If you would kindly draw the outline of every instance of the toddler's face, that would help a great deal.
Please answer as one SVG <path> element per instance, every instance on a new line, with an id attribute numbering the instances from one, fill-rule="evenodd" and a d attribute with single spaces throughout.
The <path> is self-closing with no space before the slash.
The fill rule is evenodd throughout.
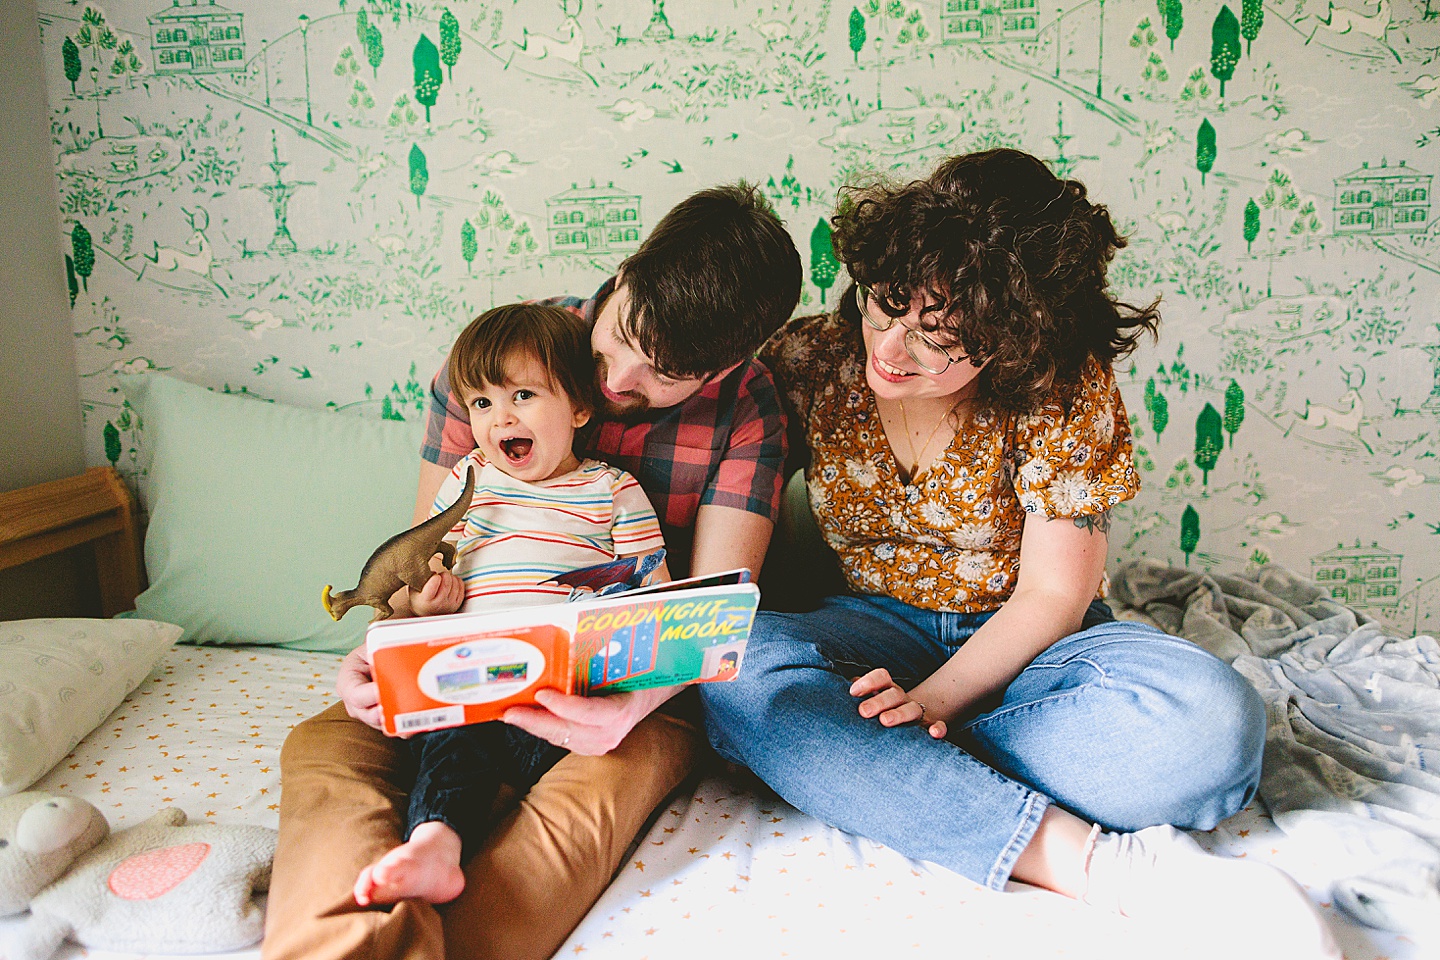
<path id="1" fill-rule="evenodd" d="M 460 393 L 469 411 L 472 433 L 484 458 L 510 476 L 530 483 L 558 477 L 576 468 L 580 463 L 572 451 L 574 431 L 589 420 L 589 413 L 576 405 L 560 387 L 552 382 L 544 365 L 529 355 L 515 358 L 508 364 L 505 384 L 484 384 L 479 389 L 467 388 Z"/>

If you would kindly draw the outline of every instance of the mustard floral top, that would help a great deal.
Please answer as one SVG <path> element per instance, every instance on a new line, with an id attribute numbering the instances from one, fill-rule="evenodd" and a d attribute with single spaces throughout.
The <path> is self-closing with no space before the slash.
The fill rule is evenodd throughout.
<path id="1" fill-rule="evenodd" d="M 807 484 L 812 511 L 829 545 L 836 551 L 850 589 L 860 593 L 886 595 L 918 607 L 947 612 L 984 612 L 1000 607 L 1016 586 L 1022 528 L 1027 514 L 1042 512 L 1049 518 L 1075 518 L 1097 514 L 1133 497 L 1139 490 L 1127 415 L 1111 369 L 1093 361 L 1082 370 L 1079 384 L 1052 398 L 1035 414 L 1015 415 L 976 410 L 964 423 L 948 448 L 909 484 L 904 482 L 882 425 L 875 398 L 866 381 L 864 345 L 859 330 L 835 314 L 795 318 L 773 336 L 760 355 L 783 389 L 793 421 L 811 450 Z"/>

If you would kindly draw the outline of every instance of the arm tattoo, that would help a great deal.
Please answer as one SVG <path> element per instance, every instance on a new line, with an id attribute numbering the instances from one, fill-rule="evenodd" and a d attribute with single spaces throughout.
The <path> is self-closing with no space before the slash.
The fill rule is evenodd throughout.
<path id="1" fill-rule="evenodd" d="M 1103 535 L 1108 535 L 1111 523 L 1108 511 L 1103 511 L 1094 515 L 1073 518 L 1072 522 L 1078 528 L 1093 532 L 1098 531 Z"/>

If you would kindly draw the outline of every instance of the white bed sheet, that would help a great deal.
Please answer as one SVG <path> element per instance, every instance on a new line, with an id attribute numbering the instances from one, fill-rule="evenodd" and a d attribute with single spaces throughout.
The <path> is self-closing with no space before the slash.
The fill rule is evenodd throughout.
<path id="1" fill-rule="evenodd" d="M 1175 956 L 1177 945 L 1116 916 L 1086 908 L 1058 895 L 1017 884 L 1005 893 L 991 892 L 941 867 L 905 858 L 882 845 L 838 831 L 794 809 L 749 775 L 730 774 L 703 779 L 693 797 L 669 805 L 614 882 L 556 956 L 596 960 L 664 960 L 681 957 L 810 958 L 949 955 L 967 958 L 1076 958 L 1153 960 L 1158 956 Z M 1210 832 L 1194 834 L 1201 844 L 1219 855 L 1259 859 L 1282 867 L 1305 886 L 1331 921 L 1348 960 L 1417 960 L 1440 957 L 1440 943 L 1426 943 L 1352 924 L 1324 898 L 1334 875 L 1278 830 L 1257 802 Z"/>
<path id="2" fill-rule="evenodd" d="M 277 827 L 280 790 L 279 748 L 292 727 L 334 701 L 334 679 L 341 657 L 268 648 L 174 647 L 144 682 L 62 762 L 30 789 L 86 799 L 100 809 L 115 831 L 136 825 L 167 805 L 183 809 L 190 821 Z M 56 956 L 60 960 L 87 957 L 97 960 L 131 960 L 144 955 L 84 950 L 68 942 Z M 205 957 L 253 960 L 260 955 L 257 948 Z M 0 937 L 18 920 L 0 918 Z"/>
<path id="3" fill-rule="evenodd" d="M 694 794 L 671 803 L 557 956 L 632 960 L 719 956 L 767 958 L 913 954 L 953 946 L 965 958 L 1152 958 L 1160 954 L 1125 921 L 1030 888 L 997 895 L 934 865 L 909 860 L 882 846 L 835 830 L 793 809 L 745 773 L 703 779 Z M 194 821 L 277 826 L 280 787 L 279 750 L 290 728 L 331 703 L 339 657 L 262 648 L 176 647 L 137 690 L 35 788 L 94 802 L 117 830 L 139 823 L 163 806 L 178 806 Z M 1334 876 L 1276 829 L 1257 803 L 1198 840 L 1225 855 L 1254 857 L 1276 863 L 1308 886 L 1332 918 L 1349 960 L 1416 960 L 1440 956 L 1440 944 L 1423 944 L 1350 924 L 1321 898 Z M 91 952 L 67 944 L 59 959 L 132 960 L 142 955 Z M 209 957 L 256 960 L 259 948 Z"/>

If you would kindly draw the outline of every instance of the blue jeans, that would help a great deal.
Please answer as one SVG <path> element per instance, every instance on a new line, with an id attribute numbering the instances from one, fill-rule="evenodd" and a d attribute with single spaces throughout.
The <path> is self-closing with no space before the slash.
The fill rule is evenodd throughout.
<path id="1" fill-rule="evenodd" d="M 710 741 L 724 757 L 747 766 L 793 806 L 833 826 L 879 841 L 907 856 L 937 863 L 992 889 L 1002 889 L 1050 802 L 1108 828 L 1129 831 L 1166 822 L 1187 829 L 1208 829 L 1244 807 L 1258 786 L 1265 735 L 1264 705 L 1253 689 L 1235 670 L 1198 647 L 1142 624 L 1114 620 L 1104 603 L 1092 604 L 1081 631 L 1058 641 L 1030 663 L 985 712 L 952 725 L 948 740 L 935 740 L 916 724 L 887 728 L 859 715 L 849 679 L 882 666 L 907 690 L 931 674 L 955 653 L 991 614 L 941 614 L 878 596 L 837 596 L 809 614 L 758 613 L 739 676 L 731 682 L 699 685 Z"/>

